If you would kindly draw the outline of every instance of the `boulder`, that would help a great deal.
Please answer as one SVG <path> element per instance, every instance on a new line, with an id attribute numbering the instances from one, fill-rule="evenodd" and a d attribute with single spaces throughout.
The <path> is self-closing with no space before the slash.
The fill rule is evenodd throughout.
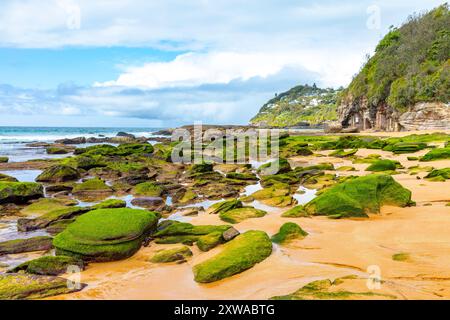
<path id="1" fill-rule="evenodd" d="M 10 254 L 14 254 L 27 252 L 40 251 L 45 251 L 53 248 L 52 241 L 52 237 L 42 236 L 31 238 L 25 239 L 21 239 L 11 240 L 3 242 L 0 242 L 0 255 Z"/>
<path id="2" fill-rule="evenodd" d="M 164 193 L 164 188 L 152 182 L 145 182 L 137 185 L 132 189 L 133 194 L 140 196 L 159 197 Z"/>
<path id="3" fill-rule="evenodd" d="M 159 197 L 139 197 L 141 198 L 137 198 L 133 199 L 131 203 L 135 206 L 144 208 L 152 210 L 162 210 L 165 206 L 165 202 L 163 198 Z"/>
<path id="4" fill-rule="evenodd" d="M 308 235 L 309 234 L 296 224 L 291 222 L 289 222 L 282 225 L 278 233 L 272 236 L 271 240 L 275 243 L 280 244 L 284 244 L 297 239 L 302 239 Z"/>
<path id="5" fill-rule="evenodd" d="M 268 213 L 265 211 L 261 210 L 251 207 L 241 207 L 243 208 L 238 208 L 223 212 L 219 214 L 220 219 L 226 222 L 234 224 L 239 223 L 247 219 L 252 218 L 259 218 L 264 216 Z"/>
<path id="6" fill-rule="evenodd" d="M 206 213 L 211 214 L 218 214 L 226 212 L 233 209 L 240 208 L 243 206 L 241 201 L 237 199 L 233 199 L 233 200 L 224 201 L 216 203 L 210 206 L 206 211 Z"/>
<path id="7" fill-rule="evenodd" d="M 233 227 L 230 228 L 222 233 L 222 235 L 223 239 L 227 242 L 233 239 L 239 235 L 241 233 L 238 230 Z"/>
<path id="8" fill-rule="evenodd" d="M 67 287 L 67 279 L 58 277 L 34 275 L 19 273 L 15 274 L 8 274 L 0 275 L 0 300 L 7 300 L 40 299 L 51 296 L 70 293 L 82 290 L 86 285 L 80 283 L 79 286 Z"/>
<path id="9" fill-rule="evenodd" d="M 55 143 L 64 144 L 85 144 L 86 142 L 86 138 L 84 137 L 79 137 L 75 138 L 68 138 L 57 140 L 56 139 Z"/>
<path id="10" fill-rule="evenodd" d="M 19 182 L 16 178 L 5 174 L 1 174 L 0 172 L 0 182 Z"/>
<path id="11" fill-rule="evenodd" d="M 63 165 L 56 165 L 47 169 L 39 175 L 36 179 L 36 181 L 41 182 L 47 182 L 56 183 L 61 182 L 78 180 L 80 177 L 80 173 L 74 168 L 69 166 Z"/>
<path id="12" fill-rule="evenodd" d="M 9 162 L 9 158 L 7 157 L 2 156 L 1 158 L 0 156 L 0 163 L 8 163 Z"/>
<path id="13" fill-rule="evenodd" d="M 30 274 L 45 275 L 55 276 L 66 273 L 69 266 L 77 266 L 80 270 L 84 270 L 84 263 L 80 260 L 72 257 L 64 256 L 44 256 L 39 258 L 23 263 L 12 269 L 7 272 L 10 273 L 16 273 L 22 271 Z"/>
<path id="14" fill-rule="evenodd" d="M 272 244 L 267 234 L 261 231 L 247 231 L 224 245 L 223 249 L 220 253 L 193 267 L 194 277 L 194 281 L 201 283 L 208 283 L 217 281 L 242 272 L 253 267 L 253 266 L 269 257 L 272 252 Z"/>
<path id="15" fill-rule="evenodd" d="M 7 203 L 14 203 L 18 204 L 25 203 L 29 202 L 31 200 L 43 197 L 44 195 L 43 187 L 39 184 L 30 182 L 4 182 L 0 182 L 0 204 Z"/>
<path id="16" fill-rule="evenodd" d="M 432 161 L 441 160 L 450 159 L 450 146 L 448 146 L 444 148 L 439 148 L 433 149 L 426 154 L 420 158 L 420 161 Z"/>
<path id="17" fill-rule="evenodd" d="M 129 257 L 139 250 L 145 237 L 156 228 L 158 217 L 156 213 L 143 210 L 124 208 L 118 209 L 102 209 L 91 211 L 79 217 L 72 223 L 68 225 L 66 229 L 54 238 L 53 243 L 56 249 L 56 254 L 71 256 L 87 261 L 111 261 L 124 259 Z"/>
<path id="18" fill-rule="evenodd" d="M 154 256 L 150 259 L 151 262 L 156 263 L 166 263 L 178 261 L 183 261 L 192 256 L 192 252 L 188 247 L 184 246 L 179 246 L 181 247 L 177 247 L 169 249 L 165 249 L 157 251 Z"/>

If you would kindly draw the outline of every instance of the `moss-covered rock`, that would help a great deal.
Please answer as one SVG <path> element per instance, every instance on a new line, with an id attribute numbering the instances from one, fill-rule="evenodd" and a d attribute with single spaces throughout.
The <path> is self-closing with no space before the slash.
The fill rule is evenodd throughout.
<path id="1" fill-rule="evenodd" d="M 155 228 L 158 220 L 157 214 L 148 211 L 124 208 L 118 209 L 102 209 L 91 211 L 77 218 L 75 222 L 71 224 L 61 233 L 56 236 L 53 241 L 57 255 L 65 255 L 77 257 L 85 261 L 110 261 L 124 259 L 129 257 L 135 253 L 141 247 L 143 239 L 147 234 Z"/>
<path id="2" fill-rule="evenodd" d="M 84 263 L 80 260 L 72 257 L 64 256 L 45 256 L 38 258 L 21 264 L 9 271 L 9 273 L 16 273 L 20 271 L 24 271 L 27 273 L 41 275 L 48 275 L 55 276 L 66 273 L 69 266 L 76 266 L 80 268 L 80 270 L 84 270 Z"/>
<path id="3" fill-rule="evenodd" d="M 1 158 L 0 156 L 0 163 L 8 163 L 9 162 L 9 158 L 7 157 L 2 156 Z"/>
<path id="4" fill-rule="evenodd" d="M 392 260 L 396 261 L 401 262 L 409 261 L 410 259 L 410 254 L 406 253 L 397 253 L 392 256 Z"/>
<path id="5" fill-rule="evenodd" d="M 4 174 L 0 173 L 0 182 L 19 182 L 17 181 L 19 180 L 14 177 Z"/>
<path id="6" fill-rule="evenodd" d="M 381 160 L 381 155 L 377 154 L 371 154 L 363 158 L 357 158 L 352 161 L 353 164 L 356 164 L 369 163 L 371 164 L 379 160 Z"/>
<path id="7" fill-rule="evenodd" d="M 92 179 L 90 179 L 83 182 L 75 185 L 73 189 L 73 193 L 88 192 L 94 191 L 97 192 L 111 192 L 112 190 L 103 180 L 96 178 Z"/>
<path id="8" fill-rule="evenodd" d="M 43 197 L 44 193 L 43 187 L 39 184 L 30 182 L 0 182 L 0 204 L 5 203 L 16 203 L 18 204 L 25 203 L 31 200 Z"/>
<path id="9" fill-rule="evenodd" d="M 141 196 L 155 197 L 159 197 L 163 195 L 164 191 L 163 187 L 152 182 L 145 182 L 139 184 L 134 187 L 133 192 L 135 194 Z"/>
<path id="10" fill-rule="evenodd" d="M 242 272 L 250 268 L 269 257 L 272 251 L 272 244 L 267 234 L 261 231 L 247 231 L 224 245 L 221 252 L 213 257 L 193 267 L 194 277 L 195 281 L 202 283 L 208 283 L 220 280 Z"/>
<path id="11" fill-rule="evenodd" d="M 336 175 L 332 174 L 318 174 L 306 178 L 303 183 L 302 185 L 307 188 L 310 189 L 320 190 L 331 186 L 337 183 L 337 179 Z"/>
<path id="12" fill-rule="evenodd" d="M 223 233 L 222 231 L 216 231 L 209 234 L 205 235 L 199 237 L 197 241 L 197 245 L 200 250 L 205 252 L 210 250 L 224 242 L 223 235 L 222 237 Z"/>
<path id="13" fill-rule="evenodd" d="M 290 165 L 288 160 L 284 158 L 280 158 L 278 159 L 262 165 L 259 167 L 257 171 L 262 175 L 270 175 L 286 173 L 292 171 L 292 169 Z"/>
<path id="14" fill-rule="evenodd" d="M 48 225 L 45 230 L 51 235 L 53 236 L 65 230 L 69 224 L 73 223 L 76 220 L 74 219 L 64 219 L 66 220 L 61 220 L 53 222 Z"/>
<path id="15" fill-rule="evenodd" d="M 337 171 L 347 172 L 350 171 L 356 171 L 356 169 L 354 167 L 350 166 L 342 166 L 338 168 L 337 167 Z"/>
<path id="16" fill-rule="evenodd" d="M 296 224 L 291 222 L 289 222 L 282 225 L 278 233 L 272 236 L 271 240 L 275 243 L 280 244 L 284 244 L 297 239 L 302 239 L 308 235 L 309 234 Z"/>
<path id="17" fill-rule="evenodd" d="M 422 166 L 413 166 L 408 168 L 408 171 L 410 175 L 417 175 L 418 173 L 425 172 L 429 172 L 433 171 L 434 168 L 430 166 L 420 167 Z"/>
<path id="18" fill-rule="evenodd" d="M 390 205 L 404 207 L 412 204 L 410 191 L 404 188 L 389 175 L 378 174 L 369 175 L 347 180 L 326 190 L 317 197 L 305 205 L 305 210 L 308 214 L 347 217 L 367 217 L 367 213 L 378 213 L 382 205 Z"/>
<path id="19" fill-rule="evenodd" d="M 192 256 L 192 252 L 188 247 L 184 246 L 179 246 L 181 247 L 177 247 L 169 249 L 165 249 L 157 251 L 154 256 L 150 259 L 151 262 L 156 263 L 166 263 L 178 261 L 182 261 Z"/>
<path id="20" fill-rule="evenodd" d="M 418 142 L 419 143 L 407 142 L 398 142 L 400 143 L 390 144 L 388 145 L 383 148 L 384 151 L 391 151 L 396 154 L 398 154 L 413 153 L 424 149 L 428 147 L 426 143 Z"/>
<path id="21" fill-rule="evenodd" d="M 251 207 L 241 207 L 243 208 L 238 208 L 223 212 L 219 214 L 220 219 L 226 222 L 234 224 L 239 223 L 247 219 L 252 218 L 259 218 L 264 216 L 268 213 L 265 211 L 261 210 Z"/>
<path id="22" fill-rule="evenodd" d="M 65 148 L 59 147 L 52 146 L 54 147 L 47 147 L 46 150 L 47 154 L 55 155 L 64 154 L 68 154 L 69 152 L 70 151 Z"/>
<path id="23" fill-rule="evenodd" d="M 431 181 L 435 181 L 442 182 L 448 180 L 446 179 L 450 179 L 450 168 L 443 168 L 445 169 L 440 169 L 431 171 L 425 178 Z"/>
<path id="24" fill-rule="evenodd" d="M 110 199 L 106 200 L 91 207 L 92 210 L 101 209 L 107 209 L 122 208 L 126 207 L 126 203 L 124 200 L 116 199 Z"/>
<path id="25" fill-rule="evenodd" d="M 32 216 L 37 215 L 37 216 L 49 213 L 52 211 L 63 209 L 67 208 L 67 206 L 73 206 L 78 202 L 71 200 L 51 198 L 42 198 L 35 202 L 34 202 L 20 211 L 22 215 Z"/>
<path id="26" fill-rule="evenodd" d="M 342 149 L 340 149 L 330 153 L 329 156 L 341 158 L 350 157 L 354 155 L 358 152 L 358 149 L 354 149 L 346 151 Z"/>
<path id="27" fill-rule="evenodd" d="M 39 236 L 37 237 L 29 238 L 25 239 L 21 239 L 11 240 L 3 242 L 0 242 L 0 255 L 22 253 L 26 252 L 41 251 L 45 251 L 50 249 L 53 247 L 52 242 L 52 238 L 47 236 Z"/>
<path id="28" fill-rule="evenodd" d="M 224 201 L 216 203 L 212 205 L 207 209 L 206 213 L 211 214 L 219 214 L 238 208 L 242 208 L 242 206 L 243 206 L 241 201 L 237 199 L 233 199 L 233 200 Z"/>
<path id="29" fill-rule="evenodd" d="M 226 178 L 231 179 L 249 181 L 257 181 L 258 179 L 256 175 L 252 173 L 243 173 L 231 172 L 226 174 Z"/>
<path id="30" fill-rule="evenodd" d="M 43 171 L 36 179 L 36 181 L 41 182 L 52 182 L 52 183 L 78 180 L 80 177 L 80 173 L 74 168 L 69 166 L 63 165 L 57 165 L 49 168 Z"/>
<path id="31" fill-rule="evenodd" d="M 281 216 L 287 218 L 293 218 L 304 217 L 308 217 L 309 215 L 305 210 L 304 206 L 300 205 L 296 206 L 283 213 Z"/>
<path id="32" fill-rule="evenodd" d="M 85 285 L 81 284 L 79 288 L 69 288 L 67 285 L 67 279 L 58 277 L 23 274 L 6 274 L 4 275 L 0 275 L 0 300 L 31 299 L 39 299 L 52 296 L 80 291 Z"/>
<path id="33" fill-rule="evenodd" d="M 377 172 L 388 171 L 394 171 L 398 168 L 402 168 L 401 164 L 397 161 L 389 160 L 385 159 L 387 160 L 379 160 L 372 163 L 366 170 L 367 171 Z"/>
<path id="34" fill-rule="evenodd" d="M 432 161 L 439 160 L 450 159 L 450 147 L 445 147 L 447 148 L 439 148 L 433 149 L 426 154 L 420 158 L 420 161 Z"/>

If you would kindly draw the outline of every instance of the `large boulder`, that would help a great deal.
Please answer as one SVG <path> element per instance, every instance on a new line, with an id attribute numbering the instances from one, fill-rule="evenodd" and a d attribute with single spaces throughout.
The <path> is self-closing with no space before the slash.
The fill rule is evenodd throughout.
<path id="1" fill-rule="evenodd" d="M 195 281 L 202 283 L 208 283 L 220 280 L 242 272 L 253 267 L 253 266 L 269 257 L 272 252 L 272 244 L 267 234 L 261 231 L 247 231 L 224 245 L 223 249 L 220 253 L 205 261 L 193 267 L 194 277 Z"/>
<path id="2" fill-rule="evenodd" d="M 19 273 L 16 274 L 8 274 L 0 275 L 0 300 L 7 300 L 40 299 L 51 296 L 79 291 L 86 286 L 83 283 L 78 286 L 69 287 L 67 284 L 67 279 L 59 277 L 34 275 Z"/>
<path id="3" fill-rule="evenodd" d="M 133 255 L 141 246 L 144 239 L 156 226 L 158 218 L 156 213 L 143 210 L 124 208 L 118 209 L 101 209 L 92 211 L 77 218 L 75 222 L 70 224 L 64 231 L 55 237 L 53 243 L 56 249 L 57 255 L 65 255 L 77 257 L 85 261 L 113 261 L 127 258 Z"/>
<path id="4" fill-rule="evenodd" d="M 41 182 L 50 182 L 54 183 L 59 182 L 72 181 L 76 180 L 80 178 L 80 173 L 74 168 L 69 166 L 63 165 L 57 165 L 51 167 L 47 169 L 39 175 L 36 179 L 36 181 Z"/>
<path id="5" fill-rule="evenodd" d="M 305 205 L 305 210 L 308 214 L 341 217 L 367 217 L 367 213 L 379 213 L 380 209 L 383 205 L 390 205 L 403 207 L 414 204 L 411 200 L 411 191 L 403 187 L 389 175 L 381 174 L 373 174 L 351 179 L 331 187 L 323 192 L 316 198 Z"/>
<path id="6" fill-rule="evenodd" d="M 294 223 L 290 222 L 283 224 L 280 228 L 279 232 L 273 236 L 272 235 L 271 241 L 278 244 L 282 244 L 287 243 L 293 240 L 300 239 L 302 239 L 308 235 L 308 233 L 301 228 L 301 227 Z"/>
<path id="7" fill-rule="evenodd" d="M 0 182 L 0 204 L 5 203 L 16 203 L 18 204 L 25 203 L 31 200 L 39 198 L 44 196 L 44 192 L 43 188 L 40 184 L 29 182 L 4 182 Z"/>

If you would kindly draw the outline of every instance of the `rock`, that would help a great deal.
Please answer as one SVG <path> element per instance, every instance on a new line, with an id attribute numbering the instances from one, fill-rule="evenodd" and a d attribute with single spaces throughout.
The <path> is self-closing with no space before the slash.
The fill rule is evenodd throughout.
<path id="1" fill-rule="evenodd" d="M 337 133 L 341 132 L 342 128 L 342 124 L 338 122 L 325 122 L 324 125 L 324 132 L 327 133 Z"/>
<path id="2" fill-rule="evenodd" d="M 291 209 L 290 209 L 282 214 L 281 216 L 285 218 L 294 218 L 303 217 L 307 217 L 310 215 L 305 211 L 304 206 L 300 205 L 298 205 Z"/>
<path id="3" fill-rule="evenodd" d="M 18 219 L 17 224 L 18 230 L 22 232 L 26 232 L 45 228 L 54 222 L 67 219 L 71 219 L 75 217 L 90 211 L 91 209 L 88 207 L 69 207 L 67 208 L 55 210 L 45 214 L 33 219 L 23 218 Z"/>
<path id="4" fill-rule="evenodd" d="M 64 144 L 85 144 L 87 142 L 85 137 L 78 137 L 76 138 L 68 138 L 57 140 L 56 139 L 55 143 Z"/>
<path id="5" fill-rule="evenodd" d="M 222 235 L 223 239 L 227 242 L 233 239 L 239 235 L 241 233 L 233 227 L 232 227 L 222 233 Z"/>
<path id="6" fill-rule="evenodd" d="M 1 158 L 0 156 L 0 163 L 8 163 L 9 162 L 9 158 L 7 157 L 2 156 Z"/>
<path id="7" fill-rule="evenodd" d="M 146 182 L 138 184 L 134 187 L 132 192 L 136 195 L 140 196 L 157 197 L 161 197 L 164 192 L 164 188 L 152 182 Z"/>
<path id="8" fill-rule="evenodd" d="M 308 235 L 309 234 L 296 224 L 291 222 L 290 222 L 283 224 L 280 228 L 279 232 L 271 238 L 272 242 L 279 244 L 284 244 L 297 239 L 302 239 Z"/>
<path id="9" fill-rule="evenodd" d="M 390 144 L 384 147 L 383 148 L 384 151 L 390 151 L 396 154 L 413 153 L 424 149 L 428 147 L 426 143 L 422 143 L 400 142 L 401 143 Z"/>
<path id="10" fill-rule="evenodd" d="M 341 133 L 359 133 L 360 131 L 358 127 L 346 127 L 341 130 Z"/>
<path id="11" fill-rule="evenodd" d="M 45 191 L 49 193 L 54 193 L 64 191 L 71 192 L 73 189 L 73 185 L 69 184 L 59 184 L 55 185 L 45 186 Z"/>
<path id="12" fill-rule="evenodd" d="M 0 172 L 0 182 L 20 182 L 17 179 L 11 176 L 5 174 L 1 174 Z"/>
<path id="13" fill-rule="evenodd" d="M 62 256 L 44 256 L 39 258 L 23 263 L 12 269 L 7 272 L 10 273 L 16 273 L 20 271 L 24 271 L 30 274 L 55 276 L 66 273 L 69 266 L 74 266 L 79 267 L 80 271 L 84 270 L 84 265 L 83 261 L 77 259 L 72 257 Z"/>
<path id="14" fill-rule="evenodd" d="M 41 182 L 49 182 L 53 183 L 71 181 L 80 179 L 80 173 L 75 169 L 69 166 L 63 165 L 56 165 L 47 169 L 39 175 L 36 179 L 36 181 Z"/>
<path id="15" fill-rule="evenodd" d="M 135 139 L 136 138 L 135 135 L 124 132 L 118 132 L 116 136 L 119 137 L 124 137 L 132 139 Z"/>
<path id="16" fill-rule="evenodd" d="M 253 267 L 256 264 L 266 259 L 272 253 L 272 244 L 266 233 L 261 231 L 249 231 L 238 236 L 224 245 L 223 249 L 220 253 L 205 261 L 193 267 L 194 277 L 194 281 L 201 283 L 208 283 L 217 281 L 242 272 Z"/>
<path id="17" fill-rule="evenodd" d="M 409 131 L 414 130 L 445 130 L 450 128 L 450 104 L 446 103 L 436 102 L 421 102 L 413 106 L 409 111 L 404 113 L 400 116 L 399 121 L 400 125 L 405 129 Z"/>
<path id="18" fill-rule="evenodd" d="M 48 214 L 49 212 L 67 208 L 67 206 L 73 206 L 77 204 L 77 201 L 73 200 L 65 200 L 50 198 L 43 198 L 34 202 L 21 210 L 21 214 L 29 216 L 37 215 L 41 215 Z"/>
<path id="19" fill-rule="evenodd" d="M 330 153 L 329 156 L 335 157 L 342 158 L 350 157 L 354 155 L 358 152 L 358 149 L 354 149 L 347 151 L 346 151 L 342 149 L 339 149 L 335 151 Z"/>
<path id="20" fill-rule="evenodd" d="M 181 247 L 177 247 L 169 249 L 165 249 L 157 251 L 154 256 L 150 259 L 151 262 L 156 263 L 166 263 L 178 261 L 182 261 L 192 256 L 192 252 L 191 251 L 188 247 L 184 246 L 179 246 Z"/>
<path id="21" fill-rule="evenodd" d="M 351 179 L 331 187 L 323 192 L 317 197 L 305 205 L 305 210 L 308 214 L 315 215 L 323 215 L 337 217 L 368 217 L 366 213 L 378 213 L 383 205 L 387 205 L 404 207 L 414 204 L 411 200 L 411 192 L 404 188 L 389 175 L 381 174 L 372 174 L 365 176 Z"/>
<path id="22" fill-rule="evenodd" d="M 277 159 L 279 160 L 272 161 L 263 165 L 259 167 L 257 171 L 262 175 L 270 175 L 286 173 L 292 171 L 292 169 L 287 159 L 281 158 Z"/>
<path id="23" fill-rule="evenodd" d="M 439 148 L 433 149 L 426 154 L 420 158 L 420 161 L 432 161 L 439 160 L 450 159 L 450 146 L 448 146 L 444 148 Z"/>
<path id="24" fill-rule="evenodd" d="M 27 299 L 40 299 L 51 296 L 79 291 L 87 285 L 84 284 L 79 284 L 79 286 L 69 287 L 67 285 L 67 279 L 58 277 L 23 274 L 7 274 L 3 275 L 0 275 L 0 300 Z"/>
<path id="25" fill-rule="evenodd" d="M 445 168 L 443 169 L 437 169 L 430 172 L 425 178 L 431 181 L 434 181 L 443 182 L 450 178 L 450 168 Z"/>
<path id="26" fill-rule="evenodd" d="M 122 208 L 126 207 L 126 203 L 124 200 L 116 199 L 109 199 L 100 203 L 93 206 L 92 205 L 92 210 L 101 209 L 105 209 Z"/>
<path id="27" fill-rule="evenodd" d="M 90 179 L 85 181 L 80 184 L 76 184 L 73 189 L 72 192 L 76 197 L 82 199 L 86 201 L 93 201 L 105 198 L 111 195 L 113 192 L 112 188 L 105 184 L 103 180 L 96 178 Z"/>
<path id="28" fill-rule="evenodd" d="M 206 211 L 206 213 L 211 214 L 218 214 L 223 213 L 229 211 L 233 209 L 240 208 L 243 206 L 241 201 L 237 199 L 233 199 L 233 200 L 224 201 L 216 203 L 210 206 Z"/>
<path id="29" fill-rule="evenodd" d="M 259 218 L 264 216 L 268 213 L 265 211 L 261 210 L 251 207 L 244 207 L 242 208 L 238 208 L 223 212 L 219 214 L 220 219 L 226 222 L 228 222 L 234 224 L 239 223 L 247 219 L 252 218 Z"/>
<path id="30" fill-rule="evenodd" d="M 394 171 L 398 168 L 402 168 L 401 164 L 397 161 L 389 160 L 379 160 L 374 162 L 365 170 L 368 171 L 376 172 L 389 171 Z"/>
<path id="31" fill-rule="evenodd" d="M 223 232 L 219 231 L 217 231 L 206 235 L 200 236 L 197 241 L 197 245 L 200 250 L 206 252 L 221 244 L 224 240 L 222 236 Z"/>
<path id="32" fill-rule="evenodd" d="M 135 206 L 144 208 L 152 210 L 162 210 L 165 206 L 165 202 L 163 198 L 159 197 L 140 197 L 142 198 L 137 198 L 133 199 L 131 203 Z"/>
<path id="33" fill-rule="evenodd" d="M 70 151 L 65 148 L 57 147 L 47 147 L 46 150 L 47 154 L 55 155 L 64 154 L 68 154 Z"/>
<path id="34" fill-rule="evenodd" d="M 119 260 L 127 258 L 131 256 L 138 251 L 147 235 L 156 228 L 158 219 L 157 214 L 144 210 L 124 208 L 118 209 L 101 209 L 92 211 L 79 217 L 62 232 L 54 238 L 53 243 L 56 249 L 56 254 L 76 257 L 85 261 L 95 261 L 99 262 Z"/>
<path id="35" fill-rule="evenodd" d="M 52 237 L 42 236 L 37 237 L 24 239 L 11 240 L 3 242 L 0 242 L 0 255 L 22 253 L 26 252 L 41 251 L 45 251 L 53 248 L 52 241 Z"/>
<path id="36" fill-rule="evenodd" d="M 2 181 L 4 182 L 0 182 L 0 204 L 7 203 L 14 203 L 18 204 L 30 202 L 28 201 L 39 198 L 44 196 L 43 188 L 40 184 L 29 182 L 6 182 Z"/>
<path id="37" fill-rule="evenodd" d="M 74 219 L 64 219 L 66 220 L 61 220 L 53 222 L 48 225 L 45 230 L 51 235 L 53 236 L 60 233 L 66 229 L 68 225 L 74 222 L 76 220 Z"/>
<path id="38" fill-rule="evenodd" d="M 256 175 L 252 173 L 240 173 L 232 172 L 227 174 L 226 173 L 226 178 L 231 179 L 241 180 L 248 181 L 257 181 L 258 179 Z"/>

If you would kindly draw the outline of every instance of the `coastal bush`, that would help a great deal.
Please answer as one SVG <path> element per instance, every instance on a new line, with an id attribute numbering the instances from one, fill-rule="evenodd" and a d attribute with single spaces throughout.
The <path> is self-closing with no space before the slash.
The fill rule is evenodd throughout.
<path id="1" fill-rule="evenodd" d="M 367 213 L 378 213 L 382 205 L 390 205 L 404 207 L 413 204 L 411 200 L 411 192 L 403 187 L 390 176 L 382 174 L 373 174 L 351 179 L 338 184 L 326 190 L 317 197 L 305 205 L 305 210 L 308 214 L 345 217 L 367 217 Z"/>
<path id="2" fill-rule="evenodd" d="M 220 253 L 205 261 L 193 267 L 194 277 L 195 281 L 201 283 L 208 283 L 220 280 L 242 272 L 253 267 L 253 266 L 269 257 L 272 251 L 272 244 L 267 234 L 261 231 L 247 231 L 224 245 L 223 249 Z"/>
<path id="3" fill-rule="evenodd" d="M 302 239 L 308 235 L 309 234 L 296 224 L 291 222 L 289 222 L 282 225 L 278 233 L 272 236 L 271 240 L 275 243 L 280 244 L 284 244 L 297 239 Z"/>
<path id="4" fill-rule="evenodd" d="M 124 259 L 129 257 L 135 253 L 141 246 L 144 237 L 155 228 L 158 220 L 157 214 L 144 210 L 124 208 L 119 209 L 100 209 L 89 212 L 77 218 L 75 222 L 71 224 L 61 233 L 56 236 L 53 241 L 57 255 L 64 255 L 73 256 L 86 261 L 110 261 Z"/>

